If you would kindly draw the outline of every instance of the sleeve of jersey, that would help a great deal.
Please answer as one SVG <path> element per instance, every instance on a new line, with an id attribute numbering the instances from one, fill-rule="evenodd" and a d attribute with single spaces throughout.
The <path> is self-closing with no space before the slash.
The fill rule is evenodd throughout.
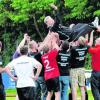
<path id="1" fill-rule="evenodd" d="M 62 23 L 59 11 L 57 11 L 59 10 L 55 11 L 55 20 L 57 25 L 62 24 Z"/>
<path id="2" fill-rule="evenodd" d="M 15 59 L 19 57 L 20 55 L 21 54 L 17 52 L 19 51 L 15 51 L 15 53 L 13 55 L 13 59 Z"/>
<path id="3" fill-rule="evenodd" d="M 97 50 L 96 48 L 89 48 L 88 52 L 91 54 L 93 54 L 98 51 Z"/>

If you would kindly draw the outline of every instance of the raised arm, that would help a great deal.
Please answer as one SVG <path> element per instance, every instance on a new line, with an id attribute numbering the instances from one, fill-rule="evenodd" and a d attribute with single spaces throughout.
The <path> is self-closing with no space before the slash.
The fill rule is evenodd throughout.
<path id="1" fill-rule="evenodd" d="M 55 13 L 55 20 L 56 24 L 62 24 L 62 20 L 61 15 L 59 11 L 57 6 L 54 4 L 50 4 L 50 7 L 54 9 Z"/>
<path id="2" fill-rule="evenodd" d="M 97 32 L 100 32 L 100 24 L 97 28 Z"/>
<path id="3" fill-rule="evenodd" d="M 51 32 L 49 32 L 46 37 L 45 37 L 43 42 L 39 45 L 38 50 L 39 51 L 41 51 L 45 45 L 50 45 L 50 39 L 51 41 L 50 35 L 51 37 L 50 33 Z"/>
<path id="4" fill-rule="evenodd" d="M 53 33 L 55 32 L 52 33 L 53 37 L 52 35 L 51 46 L 52 48 L 50 49 L 55 49 L 60 50 L 61 49 L 58 44 L 60 40 L 59 41 L 59 37 L 58 33 Z"/>
<path id="5" fill-rule="evenodd" d="M 20 48 L 24 46 L 26 41 L 27 41 L 28 37 L 29 37 L 27 33 L 23 35 L 25 36 L 24 37 L 18 46 L 17 49 L 18 53 L 20 50 Z"/>
<path id="6" fill-rule="evenodd" d="M 93 44 L 93 35 L 94 31 L 92 31 L 90 35 L 90 39 L 88 45 L 91 47 Z"/>
<path id="7" fill-rule="evenodd" d="M 85 37 L 85 38 L 87 42 L 89 38 L 89 34 L 86 34 Z"/>

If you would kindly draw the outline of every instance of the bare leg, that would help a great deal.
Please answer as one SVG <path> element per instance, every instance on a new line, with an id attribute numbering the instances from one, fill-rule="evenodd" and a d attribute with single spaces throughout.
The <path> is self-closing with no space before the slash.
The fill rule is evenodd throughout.
<path id="1" fill-rule="evenodd" d="M 72 100 L 77 100 L 77 85 L 78 87 L 77 83 L 76 86 L 71 87 L 72 91 Z"/>
<path id="2" fill-rule="evenodd" d="M 19 100 L 18 95 L 16 95 L 16 100 Z"/>
<path id="3" fill-rule="evenodd" d="M 56 92 L 55 93 L 55 100 L 60 100 L 60 91 Z M 67 94 L 66 93 L 66 95 L 67 95 Z"/>
<path id="4" fill-rule="evenodd" d="M 81 93 L 81 100 L 85 100 L 85 90 L 84 86 L 82 86 L 80 87 Z"/>
<path id="5" fill-rule="evenodd" d="M 48 92 L 46 100 L 51 100 L 52 94 L 53 96 L 53 92 Z"/>

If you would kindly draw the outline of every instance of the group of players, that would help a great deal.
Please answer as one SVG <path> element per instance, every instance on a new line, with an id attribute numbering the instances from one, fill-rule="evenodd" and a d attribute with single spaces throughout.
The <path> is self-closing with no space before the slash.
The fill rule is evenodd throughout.
<path id="1" fill-rule="evenodd" d="M 75 25 L 71 25 L 70 27 L 66 27 L 61 25 L 58 20 L 54 20 L 52 17 L 48 16 L 44 18 L 44 22 L 47 26 L 48 30 L 48 33 L 43 42 L 38 43 L 34 40 L 30 40 L 30 36 L 27 35 L 29 34 L 24 34 L 24 38 L 23 39 L 17 48 L 13 56 L 13 60 L 4 68 L 0 68 L 0 72 L 4 72 L 8 73 L 9 76 L 16 81 L 16 88 L 19 100 L 51 100 L 54 92 L 55 96 L 55 100 L 68 100 L 68 96 L 69 84 L 70 84 L 72 96 L 72 100 L 77 100 L 77 86 L 79 86 L 81 91 L 81 100 L 86 100 L 85 91 L 86 91 L 85 80 L 85 71 L 84 67 L 87 53 L 90 53 L 92 56 L 92 70 L 93 68 L 91 79 L 91 88 L 94 98 L 94 100 L 100 100 L 100 67 L 100 52 L 100 38 L 95 39 L 95 45 L 96 46 L 92 47 L 93 43 L 93 37 L 94 31 L 96 31 L 100 32 L 100 28 L 98 24 L 98 17 L 95 18 L 94 22 L 88 24 L 80 23 L 79 23 Z M 11 74 L 11 69 L 14 69 L 15 73 L 15 75 Z M 5 100 L 0 94 L 0 100 Z"/>

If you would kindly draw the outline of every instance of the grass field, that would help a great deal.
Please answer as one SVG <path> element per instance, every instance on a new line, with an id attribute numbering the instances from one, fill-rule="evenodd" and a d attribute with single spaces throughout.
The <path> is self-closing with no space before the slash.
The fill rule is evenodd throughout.
<path id="1" fill-rule="evenodd" d="M 7 89 L 6 92 L 6 96 L 7 94 L 6 100 L 15 100 L 16 90 L 14 89 Z"/>
<path id="2" fill-rule="evenodd" d="M 89 95 L 88 96 L 89 100 L 94 100 L 92 94 L 90 90 L 88 92 Z"/>
<path id="3" fill-rule="evenodd" d="M 14 89 L 7 89 L 6 92 L 7 95 L 6 100 L 15 100 L 16 90 Z M 94 100 L 92 95 L 91 90 L 88 90 L 88 97 L 89 99 L 87 100 Z M 80 98 L 80 91 L 78 89 L 78 100 L 82 100 Z M 10 96 L 10 97 L 9 98 L 9 96 Z"/>
<path id="4" fill-rule="evenodd" d="M 6 100 L 15 100 L 15 97 L 7 97 Z"/>

